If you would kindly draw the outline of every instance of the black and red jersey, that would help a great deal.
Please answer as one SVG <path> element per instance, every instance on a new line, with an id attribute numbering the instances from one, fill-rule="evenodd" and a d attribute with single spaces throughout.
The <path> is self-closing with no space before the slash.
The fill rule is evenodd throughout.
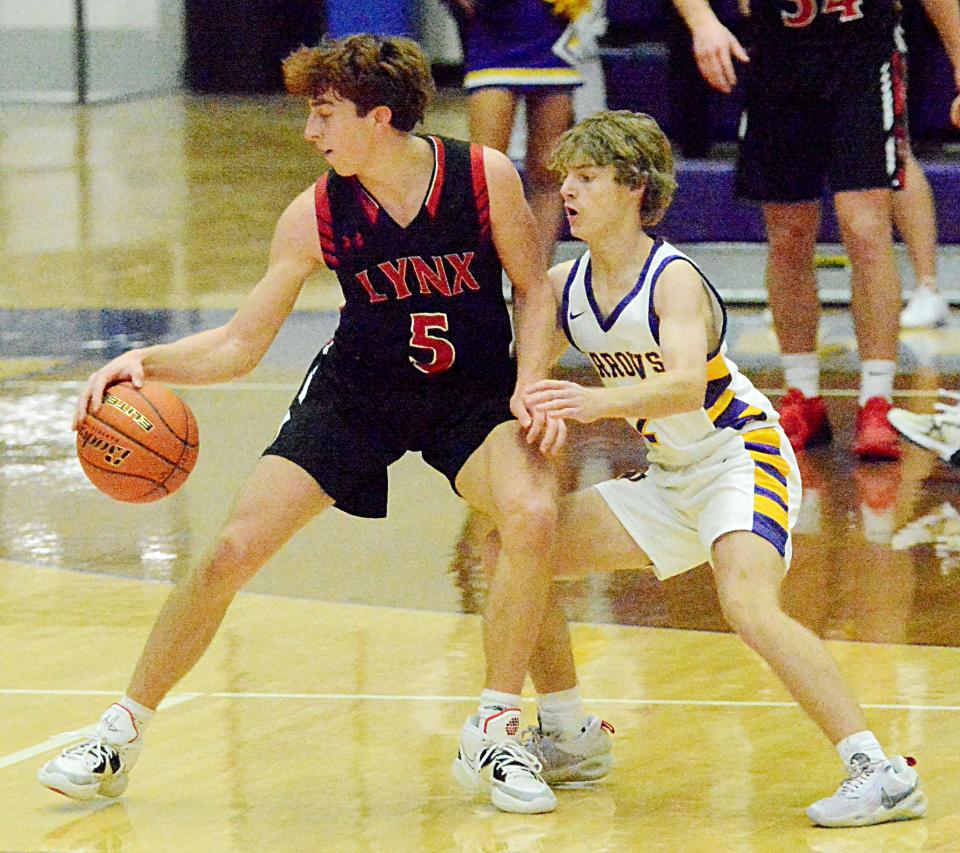
<path id="1" fill-rule="evenodd" d="M 898 0 L 751 0 L 749 26 L 754 47 L 762 53 L 794 47 L 831 48 L 869 52 L 872 46 L 888 51 L 892 31 L 898 16 Z"/>
<path id="2" fill-rule="evenodd" d="M 373 368 L 384 377 L 432 383 L 503 375 L 510 370 L 511 325 L 502 290 L 502 267 L 492 240 L 482 146 L 436 136 L 428 137 L 435 153 L 432 180 L 417 216 L 406 228 L 399 226 L 356 177 L 342 177 L 330 170 L 315 185 L 316 216 L 324 263 L 337 274 L 346 300 L 334 339 L 336 350 Z"/>

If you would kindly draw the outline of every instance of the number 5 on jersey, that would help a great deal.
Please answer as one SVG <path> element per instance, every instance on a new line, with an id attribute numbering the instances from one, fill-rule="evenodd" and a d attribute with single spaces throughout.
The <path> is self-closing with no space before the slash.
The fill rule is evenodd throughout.
<path id="1" fill-rule="evenodd" d="M 410 360 L 415 368 L 429 376 L 448 370 L 453 364 L 456 356 L 456 350 L 452 343 L 445 338 L 433 335 L 429 332 L 440 331 L 445 332 L 449 330 L 447 314 L 443 313 L 411 313 L 411 332 L 410 347 L 428 351 L 431 355 L 431 361 L 419 361 L 411 355 Z"/>

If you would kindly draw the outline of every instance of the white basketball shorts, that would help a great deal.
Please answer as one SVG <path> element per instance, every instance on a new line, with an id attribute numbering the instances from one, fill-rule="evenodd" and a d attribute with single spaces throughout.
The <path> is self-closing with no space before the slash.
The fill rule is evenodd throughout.
<path id="1" fill-rule="evenodd" d="M 595 486 L 630 535 L 653 562 L 656 576 L 664 580 L 712 560 L 712 544 L 723 534 L 735 531 L 752 531 L 773 544 L 784 559 L 785 572 L 792 557 L 791 531 L 798 517 L 802 491 L 799 470 L 789 440 L 778 425 L 744 432 L 702 461 L 683 466 L 666 468 L 652 463 L 644 475 L 606 481 Z"/>

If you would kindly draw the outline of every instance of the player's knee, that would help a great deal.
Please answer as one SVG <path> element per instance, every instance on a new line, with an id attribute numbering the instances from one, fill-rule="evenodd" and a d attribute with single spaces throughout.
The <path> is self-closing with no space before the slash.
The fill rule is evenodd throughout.
<path id="1" fill-rule="evenodd" d="M 508 501 L 501 509 L 501 521 L 498 526 L 504 543 L 522 541 L 537 543 L 537 547 L 548 547 L 555 541 L 558 518 L 558 506 L 550 497 L 535 495 L 523 495 Z"/>
<path id="2" fill-rule="evenodd" d="M 853 264 L 870 264 L 878 262 L 889 254 L 891 238 L 889 231 L 889 222 L 885 222 L 879 217 L 874 215 L 870 212 L 866 212 L 848 222 L 844 232 L 844 244 Z"/>
<path id="3" fill-rule="evenodd" d="M 763 645 L 764 640 L 769 634 L 771 624 L 779 607 L 754 595 L 747 589 L 740 590 L 728 590 L 720 595 L 721 610 L 728 624 L 748 646 L 756 650 Z"/>
<path id="4" fill-rule="evenodd" d="M 235 590 L 251 579 L 262 564 L 258 551 L 250 537 L 228 527 L 220 535 L 208 559 L 198 570 L 202 585 L 211 589 Z"/>
<path id="5" fill-rule="evenodd" d="M 768 244 L 770 254 L 783 255 L 794 255 L 805 252 L 815 239 L 815 234 L 811 235 L 810 225 L 802 219 L 794 221 L 787 219 L 778 219 L 776 222 L 767 222 Z"/>

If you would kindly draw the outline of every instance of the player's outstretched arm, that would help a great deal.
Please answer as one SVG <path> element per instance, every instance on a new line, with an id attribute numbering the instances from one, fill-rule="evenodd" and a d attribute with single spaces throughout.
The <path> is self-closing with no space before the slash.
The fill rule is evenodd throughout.
<path id="1" fill-rule="evenodd" d="M 114 359 L 90 376 L 78 399 L 73 424 L 75 430 L 88 409 L 94 412 L 100 407 L 105 389 L 115 383 L 128 380 L 139 386 L 147 379 L 184 384 L 210 384 L 229 380 L 248 373 L 263 357 L 284 321 L 292 310 L 303 283 L 322 263 L 314 216 L 313 191 L 312 187 L 296 198 L 281 216 L 275 230 L 266 273 L 235 314 L 226 324 L 172 342 L 129 351 Z"/>
<path id="2" fill-rule="evenodd" d="M 528 429 L 528 440 L 534 441 L 540 433 L 544 419 L 533 417 L 523 404 L 523 389 L 533 382 L 546 376 L 550 366 L 556 323 L 557 304 L 547 276 L 547 263 L 535 220 L 524 197 L 520 178 L 511 161 L 502 153 L 490 148 L 484 148 L 484 159 L 490 204 L 490 214 L 493 240 L 502 264 L 513 286 L 514 302 L 514 330 L 518 363 L 517 389 L 511 400 L 511 409 L 522 425 Z"/>
<path id="3" fill-rule="evenodd" d="M 737 83 L 734 59 L 745 63 L 750 61 L 746 51 L 735 37 L 719 20 L 705 0 L 673 0 L 674 5 L 691 32 L 694 55 L 700 72 L 710 85 L 722 92 L 729 94 Z"/>

